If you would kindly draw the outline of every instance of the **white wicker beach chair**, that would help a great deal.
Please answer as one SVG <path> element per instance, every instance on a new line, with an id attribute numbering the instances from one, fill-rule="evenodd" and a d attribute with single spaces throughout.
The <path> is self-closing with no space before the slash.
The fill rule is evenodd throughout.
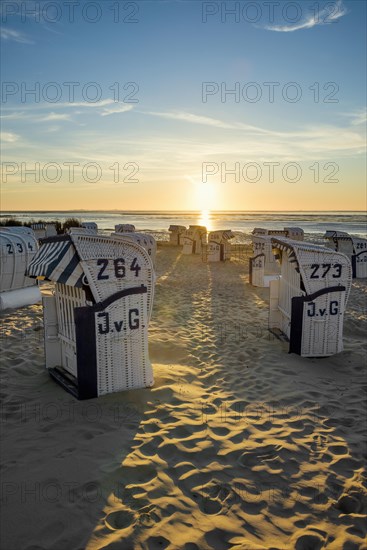
<path id="1" fill-rule="evenodd" d="M 210 232 L 208 236 L 208 246 L 207 261 L 210 262 L 224 261 L 230 258 L 231 245 L 229 241 L 236 236 L 234 234 L 231 230 L 215 230 L 217 231 Z"/>
<path id="2" fill-rule="evenodd" d="M 182 253 L 187 255 L 190 254 L 202 254 L 202 250 L 204 245 L 206 245 L 206 241 L 207 231 L 206 227 L 197 225 L 190 225 L 188 229 L 183 233 L 183 248 Z"/>
<path id="3" fill-rule="evenodd" d="M 46 225 L 43 223 L 34 223 L 36 224 L 31 224 L 31 228 L 34 232 L 35 235 L 38 240 L 45 238 L 46 238 Z"/>
<path id="4" fill-rule="evenodd" d="M 98 225 L 94 222 L 83 222 L 80 227 L 88 230 L 96 234 L 98 233 Z"/>
<path id="5" fill-rule="evenodd" d="M 119 225 L 115 225 L 115 232 L 118 233 L 128 233 L 135 232 L 135 226 L 132 224 L 117 224 Z"/>
<path id="6" fill-rule="evenodd" d="M 18 228 L 14 233 L 11 227 L 3 227 L 0 232 L 0 310 L 7 309 L 11 307 L 20 307 L 37 303 L 41 300 L 41 295 L 36 282 L 25 275 L 26 269 L 36 254 L 38 249 L 38 242 L 32 230 L 28 228 Z"/>
<path id="7" fill-rule="evenodd" d="M 46 223 L 45 226 L 45 234 L 46 238 L 53 237 L 57 235 L 57 232 L 55 224 L 51 223 Z"/>
<path id="8" fill-rule="evenodd" d="M 25 226 L 3 226 L 5 227 L 0 227 L 0 231 L 2 231 L 14 233 L 25 234 L 30 235 L 35 238 L 35 234 L 33 230 L 29 227 Z"/>
<path id="9" fill-rule="evenodd" d="M 286 233 L 286 237 L 292 240 L 298 240 L 303 241 L 304 239 L 304 232 L 302 228 L 296 227 L 285 227 L 284 230 Z"/>
<path id="10" fill-rule="evenodd" d="M 168 230 L 170 233 L 170 241 L 169 239 L 170 244 L 174 246 L 178 246 L 183 245 L 183 236 L 186 230 L 186 226 L 178 225 L 170 225 Z"/>
<path id="11" fill-rule="evenodd" d="M 152 235 L 144 233 L 136 232 L 129 232 L 125 233 L 121 232 L 116 232 L 111 234 L 114 238 L 124 238 L 129 240 L 135 242 L 141 246 L 147 251 L 151 258 L 154 268 L 156 267 L 156 261 L 157 245 L 156 241 Z"/>
<path id="12" fill-rule="evenodd" d="M 282 230 L 273 229 L 255 228 L 252 233 L 252 240 L 254 256 L 249 259 L 249 281 L 253 286 L 262 287 L 269 287 L 270 282 L 275 279 L 280 273 L 280 267 L 273 254 L 271 240 L 275 236 L 290 238 L 294 240 L 303 240 L 304 234 L 303 229 L 296 227 L 287 227 Z"/>
<path id="13" fill-rule="evenodd" d="M 38 254 L 28 268 L 29 275 L 33 277 L 41 276 L 56 283 L 54 296 L 44 297 L 44 304 L 46 366 L 53 377 L 67 390 L 80 399 L 90 398 L 113 392 L 151 386 L 153 382 L 153 374 L 148 353 L 148 326 L 153 304 L 154 284 L 154 272 L 152 262 L 146 250 L 136 243 L 122 237 L 92 235 L 81 230 L 56 238 L 45 240 Z"/>
<path id="14" fill-rule="evenodd" d="M 351 259 L 353 278 L 367 278 L 367 239 L 352 236 L 345 232 L 337 231 L 326 231 L 324 237 L 327 241 L 327 246 L 337 251 L 344 253 Z"/>
<path id="15" fill-rule="evenodd" d="M 343 320 L 352 280 L 352 271 L 350 262 L 346 255 L 312 244 L 281 238 L 272 238 L 273 250 L 281 266 L 281 278 L 270 282 L 270 302 L 269 329 L 275 333 L 282 333 L 290 342 L 289 351 L 307 357 L 330 356 L 343 350 Z"/>

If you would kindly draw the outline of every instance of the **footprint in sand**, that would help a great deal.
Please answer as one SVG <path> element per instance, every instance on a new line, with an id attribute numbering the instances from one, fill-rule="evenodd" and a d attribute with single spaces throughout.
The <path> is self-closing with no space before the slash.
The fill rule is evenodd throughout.
<path id="1" fill-rule="evenodd" d="M 207 497 L 202 497 L 202 498 L 199 502 L 199 507 L 201 511 L 202 512 L 207 515 L 213 515 L 217 514 L 222 510 L 222 506 L 220 502 L 214 499 Z"/>
<path id="2" fill-rule="evenodd" d="M 151 537 L 146 541 L 147 545 L 147 548 L 150 550 L 164 549 L 171 545 L 171 542 L 164 537 L 162 536 L 153 536 L 155 537 Z"/>
<path id="3" fill-rule="evenodd" d="M 251 467 L 255 466 L 261 462 L 270 461 L 278 457 L 278 454 L 283 447 L 280 445 L 269 445 L 264 447 L 245 452 L 239 457 L 238 461 L 241 466 L 246 467 Z"/>
<path id="4" fill-rule="evenodd" d="M 316 535 L 313 535 L 307 534 L 298 538 L 295 545 L 295 550 L 322 550 L 320 549 L 324 547 L 324 540 L 320 537 Z"/>
<path id="5" fill-rule="evenodd" d="M 208 491 L 208 495 L 203 495 L 198 503 L 200 509 L 204 514 L 209 515 L 214 515 L 218 514 L 222 512 L 225 505 L 228 509 L 228 505 L 226 502 L 231 493 L 230 489 L 224 485 L 220 483 L 219 484 L 215 483 L 214 485 L 210 487 Z"/>
<path id="6" fill-rule="evenodd" d="M 343 494 L 338 501 L 336 506 L 340 511 L 341 513 L 346 514 L 356 514 L 361 513 L 363 506 L 363 502 L 357 492 L 353 494 Z"/>
<path id="7" fill-rule="evenodd" d="M 112 531 L 125 529 L 133 524 L 135 518 L 134 514 L 126 510 L 119 511 L 113 512 L 107 515 L 104 521 L 107 528 Z"/>

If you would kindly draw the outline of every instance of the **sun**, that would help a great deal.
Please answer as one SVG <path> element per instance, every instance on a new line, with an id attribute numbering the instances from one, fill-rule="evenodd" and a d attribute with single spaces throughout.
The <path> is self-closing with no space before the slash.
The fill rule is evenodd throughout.
<path id="1" fill-rule="evenodd" d="M 211 210 L 215 209 L 217 196 L 216 188 L 215 184 L 211 183 L 196 182 L 194 188 L 194 198 L 193 196 L 195 210 Z"/>

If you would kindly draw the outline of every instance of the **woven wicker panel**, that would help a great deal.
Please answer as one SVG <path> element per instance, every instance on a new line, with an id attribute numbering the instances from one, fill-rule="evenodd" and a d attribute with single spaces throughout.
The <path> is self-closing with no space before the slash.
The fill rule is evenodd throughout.
<path id="1" fill-rule="evenodd" d="M 220 244 L 217 244 L 213 242 L 209 242 L 207 248 L 207 261 L 210 262 L 215 262 L 220 261 Z"/>
<path id="2" fill-rule="evenodd" d="M 359 253 L 355 255 L 356 277 L 357 278 L 366 278 L 367 276 L 367 250 Z"/>
<path id="3" fill-rule="evenodd" d="M 183 233 L 184 234 L 186 230 L 186 226 L 176 225 L 170 225 L 169 229 L 167 230 L 170 232 L 169 239 L 170 244 L 176 246 L 182 244 Z"/>
<path id="4" fill-rule="evenodd" d="M 184 232 L 183 237 L 183 248 L 182 253 L 186 255 L 192 254 L 194 250 L 194 243 L 195 239 L 196 231 L 192 229 L 188 229 Z"/>
<path id="5" fill-rule="evenodd" d="M 80 235 L 71 235 L 74 244 L 79 256 L 86 278 L 96 302 L 100 302 L 121 290 L 144 284 L 148 290 L 147 303 L 149 318 L 152 312 L 155 280 L 154 269 L 151 259 L 147 251 L 137 243 L 123 237 Z"/>
<path id="6" fill-rule="evenodd" d="M 297 265 L 292 261 L 286 251 L 281 264 L 281 274 L 279 292 L 279 309 L 281 313 L 281 330 L 289 339 L 290 335 L 290 324 L 291 320 L 292 298 L 295 296 L 301 296 L 305 294 L 301 289 L 301 280 L 300 273 L 295 269 Z"/>
<path id="7" fill-rule="evenodd" d="M 346 255 L 320 246 L 287 239 L 274 238 L 272 242 L 274 251 L 279 255 L 281 263 L 281 276 L 279 284 L 278 307 L 280 318 L 279 324 L 282 332 L 294 342 L 296 332 L 296 326 L 301 320 L 292 318 L 292 298 L 303 296 L 311 296 L 323 290 L 328 291 L 308 302 L 304 302 L 301 314 L 302 320 L 301 344 L 297 352 L 304 356 L 312 357 L 327 356 L 337 353 L 343 349 L 343 323 L 344 313 L 352 282 L 352 270 L 350 261 Z M 291 335 L 291 325 L 295 330 Z"/>
<path id="8" fill-rule="evenodd" d="M 352 239 L 336 239 L 337 241 L 337 246 L 336 250 L 339 252 L 346 254 L 349 258 L 352 256 L 354 250 L 353 241 Z"/>
<path id="9" fill-rule="evenodd" d="M 95 233 L 98 233 L 98 225 L 94 222 L 85 222 L 81 224 L 81 227 L 92 231 Z"/>
<path id="10" fill-rule="evenodd" d="M 229 259 L 231 254 L 231 245 L 228 241 L 236 236 L 234 234 L 231 230 L 217 230 L 219 231 L 210 232 L 208 236 L 208 240 L 207 261 L 212 262 Z M 222 258 L 221 255 L 221 250 L 222 252 Z"/>
<path id="11" fill-rule="evenodd" d="M 183 254 L 191 254 L 193 253 L 198 254 L 202 254 L 203 247 L 206 243 L 206 230 L 204 227 L 194 226 L 190 226 L 183 234 Z"/>
<path id="12" fill-rule="evenodd" d="M 78 307 L 82 307 L 87 304 L 84 290 L 79 288 L 67 285 L 57 283 L 55 286 L 55 294 L 58 323 L 58 336 L 61 344 L 62 366 L 69 372 L 77 377 L 76 341 L 75 331 L 74 308 Z"/>
<path id="13" fill-rule="evenodd" d="M 264 275 L 274 275 L 280 273 L 280 267 L 273 253 L 272 246 L 271 236 L 259 236 L 255 235 L 252 237 L 254 256 L 262 253 L 265 257 L 264 264 Z"/>
<path id="14" fill-rule="evenodd" d="M 259 254 L 255 257 L 254 257 L 250 263 L 250 268 L 252 271 L 251 275 L 252 281 L 252 285 L 259 287 L 264 287 L 264 278 L 265 258 L 265 254 Z"/>
<path id="15" fill-rule="evenodd" d="M 25 272 L 27 267 L 38 251 L 38 244 L 36 238 L 31 234 L 24 232 L 1 231 L 0 234 L 0 291 L 16 290 L 36 285 L 35 280 L 25 276 Z"/>
<path id="16" fill-rule="evenodd" d="M 144 248 L 148 253 L 152 260 L 154 268 L 156 267 L 156 261 L 157 245 L 156 241 L 153 236 L 144 233 L 136 232 L 132 232 L 124 233 L 119 232 L 111 234 L 115 238 L 124 238 L 134 242 L 138 244 Z"/>
<path id="17" fill-rule="evenodd" d="M 345 306 L 345 291 L 324 294 L 316 298 L 311 302 L 305 303 L 303 313 L 303 323 L 301 356 L 312 357 L 329 356 L 343 351 L 343 325 Z"/>
<path id="18" fill-rule="evenodd" d="M 115 225 L 115 232 L 119 232 L 123 233 L 130 232 L 135 232 L 135 226 L 132 224 L 117 224 L 119 225 Z"/>
<path id="19" fill-rule="evenodd" d="M 148 353 L 148 324 L 149 320 L 147 314 L 147 293 L 126 296 L 114 302 L 102 311 L 95 313 L 95 320 L 97 363 L 98 395 L 126 390 L 153 386 L 153 373 Z"/>
<path id="20" fill-rule="evenodd" d="M 312 250 L 300 247 L 294 249 L 302 278 L 307 294 L 311 294 L 321 289 L 340 285 L 346 287 L 346 302 L 348 299 L 352 282 L 352 268 L 349 258 L 344 254 L 326 249 L 320 246 L 318 250 Z"/>

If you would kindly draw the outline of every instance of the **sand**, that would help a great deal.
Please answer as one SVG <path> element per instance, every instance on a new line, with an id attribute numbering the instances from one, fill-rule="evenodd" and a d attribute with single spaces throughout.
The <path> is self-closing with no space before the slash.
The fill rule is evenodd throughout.
<path id="1" fill-rule="evenodd" d="M 109 395 L 80 403 L 53 382 L 44 368 L 42 309 L 39 305 L 2 313 L 1 349 L 2 441 L 1 476 L 2 501 L 1 550 L 8 550 L 237 549 L 355 550 L 366 549 L 367 484 L 364 476 L 366 452 L 366 373 L 367 281 L 354 281 L 345 321 L 345 352 L 325 359 L 308 359 L 288 354 L 288 345 L 274 338 L 267 330 L 269 290 L 250 287 L 245 259 L 207 266 L 199 256 L 182 256 L 179 249 L 165 246 L 158 249 L 158 277 L 149 340 L 155 379 L 154 388 Z"/>

